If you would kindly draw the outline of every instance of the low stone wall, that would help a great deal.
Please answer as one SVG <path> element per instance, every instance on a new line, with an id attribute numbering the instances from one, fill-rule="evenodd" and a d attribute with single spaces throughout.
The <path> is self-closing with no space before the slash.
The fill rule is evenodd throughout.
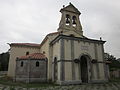
<path id="1" fill-rule="evenodd" d="M 14 81 L 29 83 L 32 82 L 47 82 L 47 61 L 45 60 L 18 60 L 16 63 L 16 73 L 14 79 Z M 39 65 L 37 67 L 36 65 L 36 61 Z M 21 66 L 21 62 L 23 62 L 23 66 Z"/>
<path id="2" fill-rule="evenodd" d="M 7 75 L 7 71 L 0 71 L 0 76 Z"/>
<path id="3" fill-rule="evenodd" d="M 120 69 L 118 70 L 110 71 L 110 77 L 113 78 L 120 78 Z"/>
<path id="4" fill-rule="evenodd" d="M 41 82 L 39 83 L 43 82 L 41 83 L 46 82 L 47 82 L 47 79 L 45 78 L 16 78 L 14 79 L 15 83 L 16 81 L 20 82 L 31 83 Z"/>

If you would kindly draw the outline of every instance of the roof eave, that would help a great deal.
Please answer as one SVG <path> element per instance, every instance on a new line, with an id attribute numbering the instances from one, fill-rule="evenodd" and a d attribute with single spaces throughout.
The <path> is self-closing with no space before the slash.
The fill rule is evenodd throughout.
<path id="1" fill-rule="evenodd" d="M 62 38 L 63 39 L 67 38 L 65 39 L 75 40 L 79 40 L 89 42 L 102 43 L 103 44 L 107 41 L 98 40 L 90 39 L 86 38 L 74 37 L 71 38 L 70 36 L 62 35 L 58 35 L 55 39 L 50 42 L 50 45 L 54 44 L 55 42 Z"/>

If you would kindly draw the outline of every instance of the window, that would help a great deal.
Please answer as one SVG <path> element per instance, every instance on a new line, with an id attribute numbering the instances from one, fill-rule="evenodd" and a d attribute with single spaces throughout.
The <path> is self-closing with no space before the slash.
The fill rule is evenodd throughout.
<path id="1" fill-rule="evenodd" d="M 43 51 L 43 54 L 45 54 L 45 51 Z"/>
<path id="2" fill-rule="evenodd" d="M 36 67 L 39 67 L 39 62 L 37 60 L 36 65 Z"/>
<path id="3" fill-rule="evenodd" d="M 23 60 L 21 63 L 21 67 L 23 67 Z"/>
<path id="4" fill-rule="evenodd" d="M 57 57 L 54 58 L 54 63 L 57 63 Z"/>
<path id="5" fill-rule="evenodd" d="M 26 52 L 26 55 L 29 55 L 29 52 Z"/>

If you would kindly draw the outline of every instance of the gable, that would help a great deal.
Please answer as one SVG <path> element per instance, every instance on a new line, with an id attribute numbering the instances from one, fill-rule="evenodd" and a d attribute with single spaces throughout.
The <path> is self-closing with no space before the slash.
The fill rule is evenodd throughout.
<path id="1" fill-rule="evenodd" d="M 82 36 L 78 33 L 76 31 L 70 30 L 71 31 L 67 31 L 63 33 L 63 35 L 72 36 L 73 35 L 75 37 L 82 37 L 80 38 L 84 37 Z"/>
<path id="2" fill-rule="evenodd" d="M 79 14 L 81 14 L 79 10 L 72 4 L 70 3 L 71 4 L 67 6 L 62 8 L 60 11 L 60 12 L 65 11 L 73 12 Z"/>
<path id="3" fill-rule="evenodd" d="M 48 40 L 49 39 L 53 39 L 55 36 L 60 34 L 60 32 L 55 32 L 47 34 L 45 38 L 43 40 L 40 45 L 40 48 L 43 48 L 41 47 L 45 45 L 45 44 Z"/>

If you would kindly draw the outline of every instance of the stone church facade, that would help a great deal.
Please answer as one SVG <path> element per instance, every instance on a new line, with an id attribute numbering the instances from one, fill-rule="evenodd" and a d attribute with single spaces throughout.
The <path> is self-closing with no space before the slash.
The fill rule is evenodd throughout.
<path id="1" fill-rule="evenodd" d="M 62 15 L 61 14 L 61 19 L 59 25 L 58 31 L 53 33 L 48 34 L 44 39 L 41 44 L 21 43 L 13 43 L 9 44 L 11 48 L 10 49 L 10 59 L 9 64 L 8 75 L 16 80 L 21 81 L 19 80 L 24 81 L 25 79 L 27 83 L 30 80 L 34 82 L 35 82 L 37 78 L 40 83 L 43 79 L 44 83 L 46 81 L 50 82 L 48 81 L 54 82 L 61 85 L 71 84 L 90 83 L 96 83 L 107 82 L 108 80 L 108 76 L 107 63 L 104 59 L 104 45 L 105 41 L 101 40 L 96 40 L 85 37 L 83 34 L 82 28 L 79 17 L 81 13 L 79 11 L 74 5 L 70 3 L 67 7 L 64 6 L 60 11 Z M 22 76 L 22 73 L 31 69 L 27 67 L 27 64 L 30 68 L 30 61 L 32 64 L 31 68 L 32 67 L 34 66 L 34 70 L 36 72 L 31 72 L 31 74 L 26 72 L 26 74 Z M 21 69 L 21 67 L 22 63 L 26 63 L 24 69 Z M 39 73 L 44 71 L 46 73 L 40 73 L 45 75 L 43 77 L 39 75 L 41 74 Z M 37 60 L 39 63 L 39 67 L 35 66 L 37 64 Z M 42 70 L 41 69 L 41 65 L 43 65 L 44 69 Z M 32 77 L 29 76 L 33 75 L 32 76 Z M 45 58 L 40 58 L 43 57 Z"/>

